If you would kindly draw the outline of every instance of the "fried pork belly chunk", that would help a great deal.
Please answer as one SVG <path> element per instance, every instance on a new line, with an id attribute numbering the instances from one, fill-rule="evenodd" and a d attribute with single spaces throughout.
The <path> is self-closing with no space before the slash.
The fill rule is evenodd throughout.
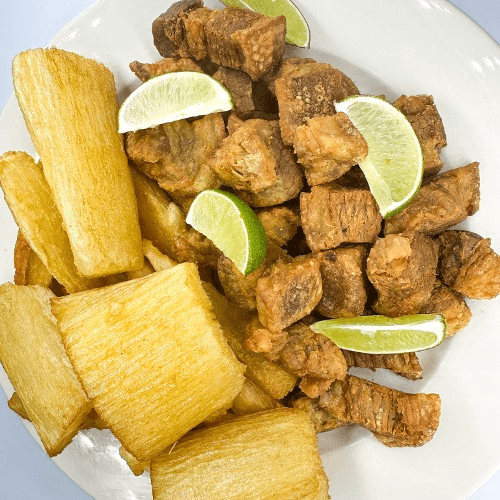
<path id="1" fill-rule="evenodd" d="M 291 261 L 284 250 L 270 240 L 265 259 L 259 267 L 246 276 L 238 270 L 234 263 L 222 254 L 220 256 L 217 265 L 218 276 L 225 294 L 230 301 L 247 311 L 251 311 L 256 309 L 256 294 L 257 282 L 267 268 L 279 258 L 283 261 Z"/>
<path id="2" fill-rule="evenodd" d="M 338 113 L 332 116 L 320 116 L 307 120 L 307 123 L 298 127 L 295 134 L 294 147 L 299 162 L 304 168 L 307 181 L 311 186 L 333 181 L 347 172 L 350 168 L 366 158 L 368 151 L 367 143 L 345 113 Z"/>
<path id="3" fill-rule="evenodd" d="M 310 249 L 314 252 L 335 248 L 343 243 L 374 243 L 380 231 L 382 218 L 375 200 L 368 189 L 345 189 L 330 185 L 313 186 L 310 193 L 302 192 L 300 198 L 300 203 L 302 226 Z"/>
<path id="4" fill-rule="evenodd" d="M 277 121 L 271 122 L 258 119 L 244 121 L 233 133 L 224 139 L 221 148 L 217 151 L 213 165 L 216 172 L 224 184 L 235 189 L 259 192 L 274 185 L 277 180 L 277 169 L 281 151 L 284 147 L 279 134 L 279 127 Z"/>
<path id="5" fill-rule="evenodd" d="M 257 215 L 265 230 L 268 239 L 273 241 L 280 246 L 282 246 L 289 242 L 296 234 L 301 224 L 300 215 L 297 207 L 278 206 L 276 207 L 272 207 L 264 208 L 258 211 Z"/>
<path id="6" fill-rule="evenodd" d="M 212 76 L 224 86 L 230 93 L 233 99 L 234 109 L 237 114 L 243 117 L 247 117 L 255 108 L 254 102 L 252 96 L 252 81 L 248 75 L 244 72 L 224 67 L 220 67 Z"/>
<path id="7" fill-rule="evenodd" d="M 490 248 L 491 241 L 489 238 L 485 239 L 468 231 L 445 231 L 439 237 L 440 251 L 439 272 L 443 282 L 454 290 L 472 299 L 490 299 L 496 297 L 500 292 L 500 256 Z"/>
<path id="8" fill-rule="evenodd" d="M 160 76 L 168 73 L 185 71 L 196 72 L 202 72 L 202 70 L 198 64 L 192 60 L 187 58 L 180 58 L 165 58 L 153 63 L 141 63 L 137 61 L 133 61 L 129 66 L 130 68 L 143 83 L 153 77 Z"/>
<path id="9" fill-rule="evenodd" d="M 450 170 L 426 180 L 412 201 L 403 211 L 387 220 L 385 226 L 385 234 L 397 233 L 405 231 L 417 231 L 432 235 L 436 234 L 456 224 L 460 223 L 479 209 L 479 184 L 480 184 L 478 163 L 474 162 L 463 167 Z"/>
<path id="10" fill-rule="evenodd" d="M 410 394 L 382 386 L 354 376 L 348 376 L 344 381 L 335 381 L 327 392 L 320 397 L 319 406 L 329 411 L 332 416 L 346 423 L 355 423 L 373 432 L 379 440 L 388 446 L 420 446 L 431 440 L 439 425 L 440 411 L 440 397 L 436 394 Z"/>
<path id="11" fill-rule="evenodd" d="M 205 30 L 207 42 L 208 56 L 214 63 L 246 72 L 252 80 L 256 80 L 266 73 L 281 60 L 285 48 L 286 20 L 284 16 L 279 16 L 275 18 L 270 18 L 258 13 L 243 9 L 225 8 L 216 12 L 205 25 Z"/>
<path id="12" fill-rule="evenodd" d="M 220 147 L 225 136 L 225 126 L 222 117 L 219 113 L 214 113 L 192 122 L 180 120 L 155 127 L 127 134 L 126 141 L 126 151 L 131 161 L 144 173 L 157 181 L 160 186 L 167 191 L 177 192 L 181 196 L 195 195 L 206 189 L 216 188 L 220 187 L 220 182 L 210 166 L 216 151 Z"/>
<path id="13" fill-rule="evenodd" d="M 252 119 L 237 123 L 233 117 L 230 124 L 231 133 L 223 142 L 222 146 L 216 154 L 213 167 L 217 174 L 224 184 L 237 190 L 237 194 L 246 202 L 252 206 L 261 207 L 277 205 L 294 198 L 298 195 L 303 186 L 303 175 L 295 160 L 292 149 L 284 146 L 281 137 L 278 122 L 259 119 Z"/>
<path id="14" fill-rule="evenodd" d="M 332 341 L 322 334 L 316 333 L 303 323 L 296 323 L 282 331 L 276 332 L 271 331 L 261 324 L 258 318 L 254 316 L 246 327 L 244 345 L 249 350 L 262 353 L 270 360 L 279 364 L 287 371 L 302 378 L 299 388 L 309 397 L 317 397 L 327 391 L 333 380 L 346 378 L 347 370 L 347 364 L 341 350 Z"/>
<path id="15" fill-rule="evenodd" d="M 263 326 L 259 319 L 258 314 L 254 314 L 250 319 L 245 330 L 244 345 L 247 350 L 258 353 L 265 353 L 267 358 L 273 361 L 278 360 L 280 354 L 284 348 L 288 339 L 288 333 L 284 330 L 274 332 Z"/>
<path id="16" fill-rule="evenodd" d="M 307 64 L 318 62 L 311 58 L 291 57 L 289 58 L 283 58 L 280 63 L 275 66 L 266 74 L 260 80 L 265 84 L 266 84 L 269 90 L 272 94 L 276 93 L 275 83 L 277 79 L 294 72 L 298 69 L 300 71 L 301 66 L 305 68 L 305 72 L 307 72 L 308 68 Z"/>
<path id="17" fill-rule="evenodd" d="M 163 57 L 171 57 L 175 56 L 192 57 L 198 60 L 208 58 L 215 64 L 246 72 L 255 81 L 265 74 L 281 60 L 285 48 L 286 20 L 284 16 L 270 18 L 250 10 L 227 8 L 214 11 L 203 7 L 203 2 L 195 0 L 186 0 L 175 4 L 157 19 L 153 22 L 153 33 L 155 45 Z"/>
<path id="18" fill-rule="evenodd" d="M 277 78 L 275 82 L 275 91 L 279 106 L 281 132 L 284 143 L 289 145 L 293 144 L 296 129 L 309 119 L 319 116 L 327 116 L 335 114 L 334 102 L 339 101 L 351 95 L 359 94 L 357 87 L 345 74 L 328 64 L 313 62 L 306 62 L 302 64 L 289 64 L 281 77 Z"/>
<path id="19" fill-rule="evenodd" d="M 297 257 L 290 262 L 277 261 L 258 279 L 256 293 L 256 302 L 260 321 L 267 328 L 273 331 L 280 331 L 306 316 L 311 312 L 321 299 L 322 291 L 322 284 L 319 261 L 311 255 Z"/>
<path id="20" fill-rule="evenodd" d="M 174 3 L 167 11 L 154 20 L 152 27 L 153 38 L 155 46 L 162 57 L 173 57 L 177 56 L 186 57 L 190 57 L 191 53 L 187 43 L 184 25 L 184 20 L 190 12 L 194 11 L 203 7 L 203 0 L 183 0 Z"/>
<path id="21" fill-rule="evenodd" d="M 472 313 L 461 294 L 451 289 L 445 285 L 437 278 L 430 298 L 426 305 L 422 308 L 420 312 L 426 314 L 436 313 L 443 315 L 446 321 L 446 336 L 449 337 L 466 327 L 472 317 Z"/>
<path id="22" fill-rule="evenodd" d="M 407 117 L 413 128 L 422 148 L 424 165 L 424 176 L 436 175 L 443 167 L 443 163 L 440 158 L 440 149 L 447 145 L 446 135 L 442 121 L 435 104 L 433 97 L 429 95 L 424 95 L 410 96 L 402 95 L 392 104 L 397 108 Z"/>
<path id="23" fill-rule="evenodd" d="M 373 370 L 381 368 L 386 369 L 411 380 L 422 379 L 422 369 L 417 356 L 415 353 L 381 354 L 372 354 L 343 350 L 344 356 L 349 367 L 369 368 Z"/>
<path id="24" fill-rule="evenodd" d="M 428 237 L 420 233 L 409 233 L 411 234 L 390 235 L 379 239 L 372 248 L 367 259 L 367 276 L 378 292 L 378 299 L 372 308 L 380 314 L 392 317 L 418 313 L 429 300 L 434 286 L 438 256 L 438 249 L 436 243 Z"/>
<path id="25" fill-rule="evenodd" d="M 349 247 L 342 247 L 316 254 L 320 264 L 323 292 L 321 299 L 316 308 L 320 314 L 329 318 L 351 317 L 363 315 L 367 299 L 365 270 L 368 251 L 365 246 L 358 245 Z"/>
<path id="26" fill-rule="evenodd" d="M 303 410 L 308 416 L 314 428 L 316 433 L 332 430 L 344 426 L 346 424 L 330 414 L 327 410 L 319 406 L 319 402 L 317 398 L 311 398 L 306 396 L 302 396 L 292 401 L 290 406 Z"/>

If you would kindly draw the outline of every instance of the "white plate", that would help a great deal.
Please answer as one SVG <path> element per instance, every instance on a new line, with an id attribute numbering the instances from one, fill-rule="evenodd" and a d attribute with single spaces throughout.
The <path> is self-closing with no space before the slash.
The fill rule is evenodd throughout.
<path id="1" fill-rule="evenodd" d="M 443 155 L 448 168 L 477 160 L 481 162 L 481 211 L 463 225 L 492 239 L 494 249 L 500 250 L 500 229 L 496 219 L 500 211 L 498 160 L 498 143 L 500 135 L 500 48 L 491 38 L 457 9 L 444 0 L 321 0 L 296 0 L 308 20 L 312 34 L 311 51 L 289 49 L 289 54 L 299 54 L 330 63 L 347 73 L 363 92 L 373 94 L 385 93 L 391 100 L 402 94 L 430 93 L 434 96 L 445 125 L 449 144 Z M 440 428 L 430 443 L 419 449 L 387 449 L 366 432 L 360 428 L 341 429 L 320 436 L 320 446 L 334 499 L 350 500 L 423 499 L 455 500 L 471 493 L 500 466 L 500 428 L 496 421 L 500 413 L 500 374 L 497 366 L 500 338 L 497 333 L 500 312 L 498 299 L 490 302 L 470 301 L 474 316 L 467 329 L 440 347 L 421 355 L 425 379 L 409 383 L 391 374 L 361 372 L 365 377 L 403 390 L 436 392 L 442 395 L 442 414 Z M 151 21 L 168 7 L 164 0 L 150 0 L 146 3 L 129 0 L 102 0 L 65 27 L 53 40 L 52 44 L 103 61 L 115 74 L 119 96 L 122 100 L 138 83 L 127 67 L 132 60 L 151 61 L 159 58 L 152 42 Z M 151 499 L 149 476 L 135 478 L 118 455 L 117 442 L 108 431 L 89 430 L 81 433 L 55 461 L 78 484 L 97 499 Z M 20 149 L 35 153 L 15 101 L 11 97 L 0 118 L 0 154 L 7 150 Z M 17 228 L 3 202 L 0 206 L 0 222 L 2 230 L 0 279 L 12 280 L 12 252 Z M 8 397 L 13 391 L 3 371 L 0 382 Z M 221 7 L 214 1 L 206 1 L 209 7 Z M 27 425 L 29 431 L 38 439 L 32 427 Z"/>

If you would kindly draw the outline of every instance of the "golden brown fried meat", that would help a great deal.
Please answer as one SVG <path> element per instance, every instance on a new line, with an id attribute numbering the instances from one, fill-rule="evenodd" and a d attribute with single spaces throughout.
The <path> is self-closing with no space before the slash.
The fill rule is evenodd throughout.
<path id="1" fill-rule="evenodd" d="M 233 133 L 224 139 L 221 148 L 217 151 L 213 165 L 216 172 L 224 184 L 238 190 L 246 190 L 254 192 L 259 192 L 274 185 L 277 180 L 277 167 L 281 151 L 284 147 L 280 137 L 278 123 L 257 119 L 244 121 Z"/>
<path id="2" fill-rule="evenodd" d="M 400 213 L 386 220 L 385 229 L 385 234 L 398 233 L 405 231 L 417 231 L 432 235 L 436 234 L 464 220 L 478 211 L 479 207 L 479 164 L 475 162 L 460 168 L 453 169 L 426 180 L 409 205 Z"/>
<path id="3" fill-rule="evenodd" d="M 444 165 L 440 158 L 440 150 L 447 145 L 446 135 L 442 121 L 433 99 L 432 95 L 424 95 L 410 96 L 402 95 L 392 104 L 397 108 L 407 117 L 413 128 L 422 148 L 424 165 L 424 176 L 436 175 Z"/>
<path id="4" fill-rule="evenodd" d="M 296 162 L 291 148 L 283 147 L 279 152 L 276 169 L 277 180 L 273 185 L 258 192 L 246 191 L 237 191 L 236 194 L 244 201 L 253 207 L 268 207 L 277 205 L 284 203 L 297 197 L 304 186 L 303 175 L 302 171 Z"/>
<path id="5" fill-rule="evenodd" d="M 225 135 L 225 126 L 222 117 L 218 112 L 194 121 L 179 120 L 156 127 L 127 134 L 126 141 L 126 151 L 131 161 L 148 176 L 156 180 L 163 189 L 174 192 L 182 196 L 194 195 L 206 189 L 218 188 L 220 183 L 210 165 L 216 151 L 221 145 Z"/>
<path id="6" fill-rule="evenodd" d="M 311 186 L 333 181 L 347 172 L 350 168 L 366 158 L 368 151 L 367 143 L 345 113 L 338 113 L 332 116 L 319 116 L 307 120 L 306 124 L 299 126 L 296 131 L 294 142 L 294 148 L 299 162 L 304 168 L 307 181 Z"/>
<path id="7" fill-rule="evenodd" d="M 296 207 L 279 206 L 261 209 L 256 213 L 265 230 L 268 240 L 271 240 L 275 242 L 280 246 L 284 245 L 294 237 L 301 223 L 298 209 Z"/>
<path id="8" fill-rule="evenodd" d="M 313 186 L 310 193 L 302 192 L 300 198 L 300 203 L 302 226 L 310 249 L 314 252 L 335 248 L 343 243 L 374 243 L 380 231 L 382 218 L 375 200 L 369 191 L 365 189 L 347 189 L 339 188 L 333 185 Z"/>
<path id="9" fill-rule="evenodd" d="M 358 245 L 347 247 L 342 247 L 316 254 L 319 261 L 322 280 L 323 292 L 321 299 L 316 308 L 320 314 L 329 318 L 351 317 L 363 315 L 367 299 L 366 284 L 366 258 L 369 251 L 364 245 Z"/>
<path id="10" fill-rule="evenodd" d="M 351 95 L 356 95 L 360 92 L 350 78 L 340 71 L 325 63 L 307 62 L 301 64 L 289 64 L 281 77 L 277 78 L 275 82 L 275 91 L 279 106 L 281 133 L 285 144 L 289 145 L 293 144 L 296 129 L 309 119 L 319 116 L 327 116 L 335 114 L 334 102 L 339 101 Z"/>
<path id="11" fill-rule="evenodd" d="M 196 0 L 185 0 L 174 5 L 153 22 L 153 34 L 155 46 L 163 57 L 192 57 L 198 60 L 209 58 L 212 63 L 238 70 L 245 71 L 253 80 L 257 80 L 277 64 L 281 60 L 285 48 L 286 20 L 284 16 L 270 18 L 250 10 L 229 8 L 213 11 L 203 7 L 203 2 Z"/>
<path id="12" fill-rule="evenodd" d="M 224 290 L 225 294 L 230 301 L 247 311 L 251 311 L 256 309 L 256 290 L 258 280 L 269 266 L 279 258 L 284 261 L 291 259 L 287 257 L 286 252 L 273 242 L 270 241 L 265 259 L 259 267 L 246 276 L 238 270 L 235 264 L 228 258 L 221 254 L 217 264 L 218 277 Z"/>
<path id="13" fill-rule="evenodd" d="M 426 314 L 436 313 L 443 315 L 446 321 L 446 338 L 453 335 L 467 326 L 472 316 L 472 312 L 466 303 L 463 296 L 445 285 L 437 278 L 430 298 L 420 312 Z"/>
<path id="14" fill-rule="evenodd" d="M 383 354 L 372 354 L 343 350 L 344 356 L 349 367 L 369 368 L 373 370 L 380 368 L 389 370 L 395 373 L 411 380 L 422 379 L 422 369 L 417 356 L 415 353 Z"/>
<path id="15" fill-rule="evenodd" d="M 254 352 L 259 352 L 263 354 L 270 360 L 279 364 L 286 370 L 302 378 L 299 387 L 308 397 L 317 397 L 327 391 L 333 380 L 346 378 L 347 370 L 347 364 L 341 350 L 332 341 L 322 334 L 316 333 L 303 323 L 296 323 L 282 331 L 272 332 L 262 325 L 257 318 L 253 317 L 246 329 L 245 336 L 245 347 Z"/>
<path id="16" fill-rule="evenodd" d="M 445 231 L 439 236 L 440 252 L 439 271 L 444 283 L 456 291 L 471 299 L 490 299 L 496 297 L 500 292 L 500 256 L 490 248 L 491 240 L 482 238 L 474 233 L 466 231 Z"/>
<path id="17" fill-rule="evenodd" d="M 310 255 L 296 257 L 290 263 L 279 260 L 270 266 L 257 281 L 256 300 L 259 319 L 264 326 L 273 331 L 280 331 L 309 314 L 321 299 L 322 291 L 322 285 L 319 260 Z"/>
<path id="18" fill-rule="evenodd" d="M 190 12 L 203 7 L 203 0 L 183 0 L 174 3 L 167 11 L 154 20 L 152 27 L 153 38 L 155 46 L 162 57 L 176 57 L 174 56 L 189 57 L 191 54 L 186 39 L 184 24 L 184 20 Z"/>
<path id="19" fill-rule="evenodd" d="M 254 102 L 252 96 L 252 81 L 246 72 L 220 66 L 212 76 L 215 79 L 221 83 L 228 90 L 232 97 L 235 112 L 242 117 L 248 117 L 255 108 Z"/>
<path id="20" fill-rule="evenodd" d="M 255 81 L 267 72 L 281 60 L 285 48 L 286 20 L 284 16 L 272 18 L 244 9 L 225 8 L 217 11 L 206 23 L 204 27 L 207 41 L 208 56 L 214 63 L 235 69 L 245 71 Z"/>
<path id="21" fill-rule="evenodd" d="M 378 293 L 378 298 L 373 307 L 375 311 L 381 314 L 392 317 L 418 313 L 429 300 L 434 286 L 438 256 L 438 249 L 435 242 L 421 233 L 409 233 L 411 234 L 390 235 L 379 239 L 371 249 L 367 262 L 367 276 L 374 286 Z"/>
<path id="22" fill-rule="evenodd" d="M 247 350 L 258 353 L 265 353 L 267 358 L 273 361 L 276 361 L 285 346 L 289 336 L 285 330 L 275 332 L 271 331 L 262 325 L 257 314 L 254 314 L 250 319 L 245 330 L 244 345 Z"/>
<path id="23" fill-rule="evenodd" d="M 281 77 L 292 73 L 297 69 L 304 67 L 304 71 L 307 72 L 308 68 L 307 64 L 317 62 L 313 59 L 309 58 L 291 57 L 292 58 L 283 58 L 280 63 L 275 66 L 260 79 L 268 88 L 273 95 L 276 92 L 275 85 L 276 80 Z"/>
<path id="24" fill-rule="evenodd" d="M 344 381 L 335 381 L 327 392 L 320 397 L 319 406 L 329 411 L 332 416 L 346 423 L 354 423 L 371 431 L 385 444 L 389 446 L 420 446 L 431 440 L 439 425 L 440 411 L 440 397 L 436 394 L 410 394 L 382 386 L 354 376 L 348 376 Z"/>
<path id="25" fill-rule="evenodd" d="M 187 71 L 196 72 L 202 72 L 202 70 L 197 63 L 190 59 L 186 58 L 180 58 L 165 58 L 153 63 L 141 63 L 137 61 L 133 61 L 129 66 L 130 68 L 142 82 L 145 82 L 151 78 L 173 72 Z"/>
<path id="26" fill-rule="evenodd" d="M 314 427 L 316 433 L 332 430 L 346 425 L 345 422 L 339 420 L 333 416 L 326 409 L 319 407 L 319 402 L 317 398 L 312 399 L 311 397 L 303 396 L 292 401 L 290 405 L 291 406 L 305 411 Z"/>

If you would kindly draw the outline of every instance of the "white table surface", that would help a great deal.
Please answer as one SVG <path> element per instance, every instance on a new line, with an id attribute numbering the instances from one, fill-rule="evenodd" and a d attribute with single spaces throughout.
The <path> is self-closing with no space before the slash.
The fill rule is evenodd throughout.
<path id="1" fill-rule="evenodd" d="M 39 447 L 26 430 L 18 417 L 8 409 L 5 395 L 0 388 L 0 500 L 89 500 L 90 496 L 85 493 L 62 472 L 58 468 Z M 0 7 L 0 110 L 4 106 L 12 90 L 10 71 L 11 60 L 18 52 L 30 48 L 45 46 L 54 35 L 70 20 L 93 3 L 95 0 L 2 0 Z M 455 5 L 460 8 L 489 33 L 496 41 L 500 43 L 500 0 L 451 0 Z M 475 493 L 467 500 L 498 500 L 500 496 L 500 470 Z"/>

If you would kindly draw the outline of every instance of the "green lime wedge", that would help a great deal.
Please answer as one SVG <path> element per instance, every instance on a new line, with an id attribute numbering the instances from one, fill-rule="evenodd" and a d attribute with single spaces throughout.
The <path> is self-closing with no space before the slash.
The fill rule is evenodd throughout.
<path id="1" fill-rule="evenodd" d="M 420 144 L 410 123 L 400 111 L 382 98 L 368 96 L 353 96 L 335 104 L 336 111 L 346 113 L 354 125 L 363 136 L 368 144 L 368 157 L 359 164 L 365 175 L 372 193 L 379 206 L 380 212 L 384 218 L 391 217 L 400 211 L 409 203 L 420 187 L 423 175 L 423 158 Z"/>
<path id="2" fill-rule="evenodd" d="M 174 72 L 152 78 L 140 86 L 125 100 L 119 111 L 119 132 L 123 133 L 153 127 L 165 123 L 196 116 L 231 110 L 233 106 L 231 95 L 219 82 L 207 75 L 196 72 Z"/>
<path id="3" fill-rule="evenodd" d="M 221 0 L 226 6 L 236 8 L 245 8 L 265 15 L 272 18 L 282 15 L 286 17 L 286 42 L 290 44 L 305 48 L 309 48 L 310 44 L 310 32 L 309 27 L 304 17 L 300 11 L 291 0 Z"/>
<path id="4" fill-rule="evenodd" d="M 267 250 L 267 239 L 265 231 L 259 219 L 250 207 L 236 196 L 221 190 L 205 190 L 198 195 L 192 203 L 186 218 L 186 222 L 209 239 L 232 261 L 243 274 L 247 275 L 257 268 L 265 258 Z"/>
<path id="5" fill-rule="evenodd" d="M 442 314 L 418 314 L 393 318 L 382 316 L 366 316 L 350 318 L 344 318 L 320 321 L 311 325 L 311 329 L 328 337 L 340 348 L 358 352 L 374 354 L 392 354 L 418 351 L 435 347 L 443 341 L 446 335 L 446 322 Z"/>

